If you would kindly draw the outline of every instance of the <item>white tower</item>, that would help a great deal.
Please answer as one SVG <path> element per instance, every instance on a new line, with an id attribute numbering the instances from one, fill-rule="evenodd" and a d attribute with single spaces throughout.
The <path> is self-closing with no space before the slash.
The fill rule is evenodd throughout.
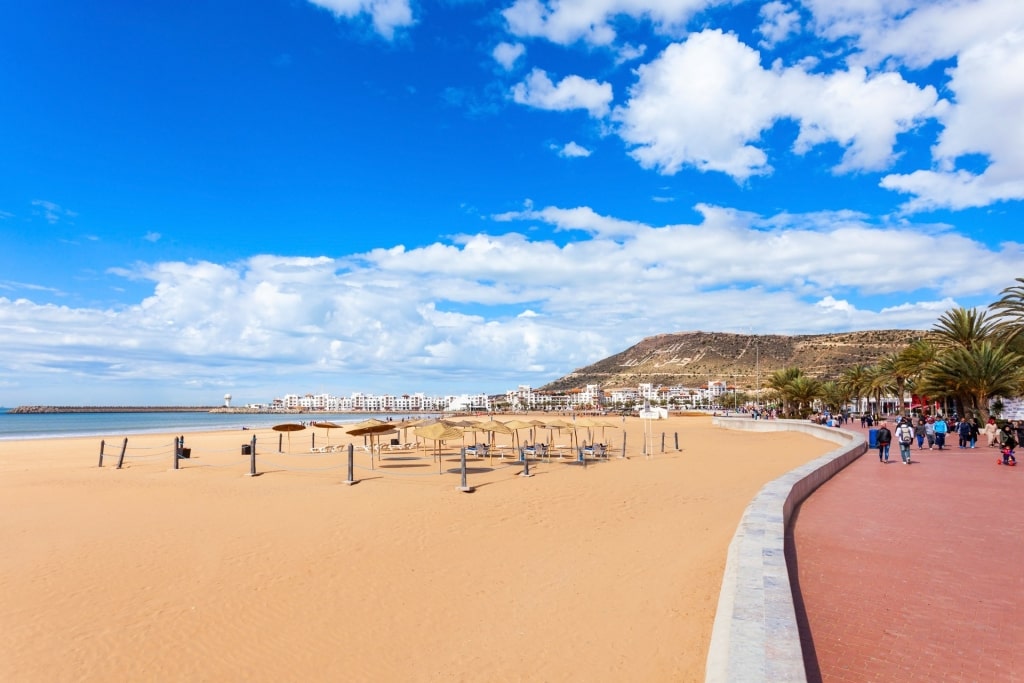
<path id="1" fill-rule="evenodd" d="M 230 407 L 230 402 L 232 397 L 231 394 L 225 394 L 224 397 L 224 407 Z"/>

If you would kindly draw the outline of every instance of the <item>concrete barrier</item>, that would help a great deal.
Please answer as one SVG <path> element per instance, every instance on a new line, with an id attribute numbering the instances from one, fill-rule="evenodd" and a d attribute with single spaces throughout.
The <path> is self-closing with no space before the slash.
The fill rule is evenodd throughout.
<path id="1" fill-rule="evenodd" d="M 709 683 L 803 682 L 807 680 L 785 549 L 786 531 L 795 508 L 818 487 L 867 450 L 866 440 L 860 434 L 795 420 L 755 420 L 748 417 L 714 417 L 712 423 L 723 428 L 754 431 L 797 431 L 834 442 L 837 448 L 765 485 L 746 509 L 730 545 L 707 659 L 705 680 Z"/>

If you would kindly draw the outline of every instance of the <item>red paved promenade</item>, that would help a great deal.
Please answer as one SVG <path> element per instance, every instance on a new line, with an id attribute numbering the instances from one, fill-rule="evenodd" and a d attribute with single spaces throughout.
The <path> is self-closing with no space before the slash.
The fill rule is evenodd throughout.
<path id="1" fill-rule="evenodd" d="M 801 628 L 809 681 L 833 682 L 896 681 L 975 681 L 987 683 L 1024 681 L 1024 467 L 997 466 L 998 450 L 980 445 L 974 450 L 960 450 L 954 446 L 943 451 L 912 448 L 912 466 L 904 465 L 894 444 L 888 465 L 879 464 L 876 450 L 871 450 L 817 490 L 800 508 L 791 532 L 790 562 L 795 548 L 798 613 L 802 602 Z"/>

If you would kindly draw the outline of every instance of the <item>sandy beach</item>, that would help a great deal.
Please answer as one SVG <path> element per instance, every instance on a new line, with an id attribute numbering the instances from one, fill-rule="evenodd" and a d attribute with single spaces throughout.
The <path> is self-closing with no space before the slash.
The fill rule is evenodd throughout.
<path id="1" fill-rule="evenodd" d="M 356 485 L 346 486 L 345 453 L 310 455 L 310 430 L 291 435 L 291 453 L 277 453 L 278 433 L 267 430 L 187 434 L 193 457 L 172 468 L 172 435 L 132 436 L 123 469 L 115 469 L 121 436 L 108 437 L 104 468 L 97 467 L 100 438 L 0 442 L 0 681 L 139 681 L 701 681 L 729 541 L 744 508 L 764 483 L 832 449 L 832 444 L 801 434 L 753 434 L 713 428 L 708 417 L 674 417 L 652 423 L 653 456 L 643 456 L 644 423 L 633 417 L 606 432 L 614 457 L 582 467 L 560 459 L 532 462 L 529 479 L 511 458 L 469 460 L 471 493 L 459 492 L 457 442 L 449 442 L 439 463 L 423 450 L 396 451 L 371 465 L 368 453 L 356 450 Z M 258 477 L 249 477 L 249 460 L 239 449 L 256 435 Z M 364 442 L 331 429 L 331 444 Z M 628 458 L 618 456 L 625 429 Z"/>

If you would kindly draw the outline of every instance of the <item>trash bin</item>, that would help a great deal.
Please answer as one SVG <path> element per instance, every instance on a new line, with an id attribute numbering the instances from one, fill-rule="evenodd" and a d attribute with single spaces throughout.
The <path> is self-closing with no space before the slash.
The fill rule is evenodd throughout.
<path id="1" fill-rule="evenodd" d="M 190 458 L 191 450 L 190 448 L 182 448 L 180 454 L 180 458 Z"/>
<path id="2" fill-rule="evenodd" d="M 869 448 L 873 449 L 878 447 L 877 439 L 878 429 L 873 428 L 869 430 Z"/>
<path id="3" fill-rule="evenodd" d="M 252 449 L 251 444 L 241 444 L 241 455 L 252 455 Z"/>

